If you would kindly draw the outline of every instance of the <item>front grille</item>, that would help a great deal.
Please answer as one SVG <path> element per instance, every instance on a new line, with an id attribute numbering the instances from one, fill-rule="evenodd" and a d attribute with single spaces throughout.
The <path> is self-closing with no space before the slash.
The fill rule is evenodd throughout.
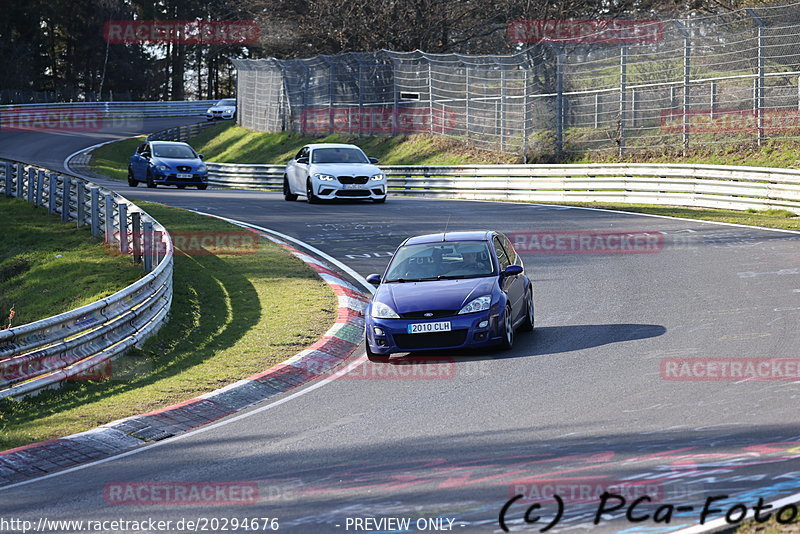
<path id="1" fill-rule="evenodd" d="M 359 184 L 361 185 L 365 184 L 369 181 L 369 177 L 365 176 L 339 176 L 338 179 L 341 184 Z"/>
<path id="2" fill-rule="evenodd" d="M 176 168 L 179 172 L 184 173 L 192 172 L 191 171 L 191 166 L 176 166 Z"/>
<path id="3" fill-rule="evenodd" d="M 408 319 L 429 319 L 445 317 L 451 317 L 457 315 L 457 310 L 423 310 L 425 311 L 420 311 L 404 313 L 399 314 L 401 318 Z M 433 313 L 429 316 L 424 315 L 427 313 Z"/>
<path id="4" fill-rule="evenodd" d="M 466 338 L 467 330 L 456 330 L 449 332 L 438 332 L 415 334 L 393 334 L 394 340 L 398 348 L 407 350 L 420 349 L 437 348 L 462 345 Z"/>
<path id="5" fill-rule="evenodd" d="M 364 197 L 370 195 L 370 191 L 358 190 L 341 190 L 337 191 L 336 195 L 340 197 Z"/>

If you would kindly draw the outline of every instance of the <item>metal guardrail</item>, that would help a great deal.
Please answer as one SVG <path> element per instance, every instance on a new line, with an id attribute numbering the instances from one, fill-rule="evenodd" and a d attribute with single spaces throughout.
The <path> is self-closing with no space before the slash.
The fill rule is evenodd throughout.
<path id="1" fill-rule="evenodd" d="M 204 115 L 208 108 L 218 101 L 197 100 L 199 101 L 155 101 L 133 102 L 83 102 L 0 105 L 0 127 L 24 125 L 32 121 L 48 121 L 59 120 L 58 112 L 63 112 L 67 120 L 74 120 L 77 113 L 82 112 L 89 118 L 98 119 L 130 118 L 134 119 L 197 116 Z"/>
<path id="2" fill-rule="evenodd" d="M 185 141 L 192 137 L 197 135 L 203 130 L 209 127 L 218 124 L 214 121 L 206 121 L 170 128 L 152 133 L 147 136 L 147 141 Z"/>
<path id="3" fill-rule="evenodd" d="M 800 213 L 800 170 L 757 167 L 679 164 L 562 164 L 558 165 L 443 165 L 439 166 L 395 165 L 380 166 L 387 176 L 390 193 L 400 195 L 491 200 L 605 202 L 641 203 L 734 209 L 738 210 L 780 208 Z M 257 165 L 208 163 L 210 184 L 220 187 L 243 187 L 279 190 L 282 184 L 284 165 Z"/>
<path id="4" fill-rule="evenodd" d="M 78 227 L 89 226 L 93 235 L 103 236 L 106 243 L 131 256 L 135 263 L 141 263 L 147 274 L 138 281 L 108 297 L 82 307 L 39 321 L 0 331 L 0 398 L 22 396 L 54 386 L 68 378 L 99 367 L 155 332 L 166 320 L 172 298 L 173 247 L 169 234 L 158 222 L 131 202 L 112 192 L 76 176 L 9 160 L 0 160 L 0 193 L 25 200 L 54 214 L 60 214 L 63 222 L 75 221 Z"/>

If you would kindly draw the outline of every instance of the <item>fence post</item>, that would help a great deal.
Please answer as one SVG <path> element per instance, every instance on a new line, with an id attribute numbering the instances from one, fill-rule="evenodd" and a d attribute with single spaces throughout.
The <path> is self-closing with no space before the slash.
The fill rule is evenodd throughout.
<path id="1" fill-rule="evenodd" d="M 137 211 L 131 212 L 132 233 L 133 262 L 137 264 L 142 262 L 141 223 L 141 212 Z"/>
<path id="2" fill-rule="evenodd" d="M 150 273 L 153 269 L 153 241 L 154 243 L 153 234 L 153 223 L 148 221 L 143 223 L 144 247 L 145 252 L 143 257 L 144 261 L 144 271 Z"/>
<path id="3" fill-rule="evenodd" d="M 559 46 L 551 45 L 556 53 L 556 151 L 557 155 L 561 155 L 563 151 L 563 138 L 564 116 L 563 85 L 563 52 Z"/>
<path id="4" fill-rule="evenodd" d="M 627 83 L 627 46 L 622 45 L 620 49 L 620 89 L 619 112 L 618 137 L 617 141 L 618 145 L 618 154 L 621 158 L 624 154 L 625 146 L 625 123 Z"/>
<path id="5" fill-rule="evenodd" d="M 90 222 L 91 232 L 93 236 L 98 236 L 100 232 L 99 217 L 99 190 L 96 186 L 90 189 L 91 208 L 90 217 Z"/>
<path id="6" fill-rule="evenodd" d="M 682 121 L 683 153 L 685 155 L 689 146 L 690 128 L 690 120 L 689 111 L 690 105 L 691 49 L 690 34 L 681 21 L 673 21 L 684 38 L 684 45 L 683 64 L 684 68 L 683 85 L 683 103 L 682 110 L 683 114 Z"/>
<path id="7" fill-rule="evenodd" d="M 529 129 L 531 120 L 530 113 L 530 109 L 531 103 L 529 99 L 528 82 L 529 84 L 529 71 L 526 67 L 524 71 L 523 107 L 524 105 L 523 114 L 523 162 L 527 164 L 529 136 Z"/>
<path id="8" fill-rule="evenodd" d="M 465 136 L 468 140 L 470 136 L 470 103 L 471 99 L 470 94 L 470 65 L 465 63 L 465 117 Z M 525 72 L 525 95 L 527 96 L 527 69 Z M 527 144 L 527 130 L 524 132 L 525 144 Z"/>
<path id="9" fill-rule="evenodd" d="M 105 243 L 111 245 L 114 241 L 114 220 L 113 197 L 109 192 L 104 195 L 104 218 L 105 234 L 104 239 Z"/>
<path id="10" fill-rule="evenodd" d="M 48 212 L 54 215 L 57 211 L 57 176 L 54 172 L 47 175 L 49 180 L 48 188 L 49 192 L 48 193 Z"/>
<path id="11" fill-rule="evenodd" d="M 427 66 L 427 72 L 429 95 L 429 111 L 430 133 L 433 134 L 434 132 L 434 122 L 433 93 L 432 74 L 432 70 L 430 60 Z"/>
<path id="12" fill-rule="evenodd" d="M 129 254 L 128 237 L 127 212 L 127 202 L 120 202 L 118 205 L 118 211 L 119 215 L 118 219 L 119 238 L 120 240 L 119 245 L 119 249 L 122 254 Z"/>
<path id="13" fill-rule="evenodd" d="M 717 105 L 717 81 L 710 81 L 710 117 L 713 121 Z"/>
<path id="14" fill-rule="evenodd" d="M 757 26 L 757 58 L 758 62 L 757 67 L 757 78 L 755 82 L 754 106 L 754 110 L 756 114 L 758 126 L 758 145 L 760 146 L 765 139 L 764 124 L 763 118 L 764 110 L 765 77 L 764 56 L 764 23 L 760 17 L 754 12 L 752 8 L 745 8 L 746 12 L 755 22 Z"/>
<path id="15" fill-rule="evenodd" d="M 594 127 L 596 130 L 599 126 L 599 93 L 595 93 L 594 98 Z"/>
<path id="16" fill-rule="evenodd" d="M 153 265 L 158 266 L 163 259 L 164 248 L 163 241 L 163 236 L 162 231 L 154 230 L 151 245 L 153 252 L 151 257 L 153 258 Z"/>
<path id="17" fill-rule="evenodd" d="M 37 172 L 36 183 L 35 206 L 39 207 L 43 205 L 43 195 L 44 181 L 45 171 L 40 168 Z"/>
<path id="18" fill-rule="evenodd" d="M 12 197 L 13 182 L 14 184 L 13 175 L 13 171 L 14 165 L 9 161 L 4 161 L 4 182 L 5 180 L 4 192 L 7 197 Z M 800 102 L 798 105 L 800 109 Z"/>
<path id="19" fill-rule="evenodd" d="M 631 127 L 634 128 L 636 127 L 637 115 L 637 96 L 635 87 L 631 89 Z"/>
<path id="20" fill-rule="evenodd" d="M 500 74 L 500 151 L 505 153 L 505 143 L 506 121 L 506 73 L 505 69 L 501 69 Z"/>
<path id="21" fill-rule="evenodd" d="M 29 167 L 27 174 L 27 202 L 33 204 L 35 199 L 34 193 L 35 193 L 36 171 L 33 167 Z"/>
<path id="22" fill-rule="evenodd" d="M 23 198 L 23 184 L 25 173 L 24 164 L 18 163 L 16 166 L 16 171 L 15 175 L 16 183 L 16 187 L 15 194 L 16 198 Z"/>
<path id="23" fill-rule="evenodd" d="M 68 222 L 70 219 L 71 191 L 71 180 L 69 176 L 64 176 L 62 182 L 62 195 L 61 218 L 62 222 Z"/>

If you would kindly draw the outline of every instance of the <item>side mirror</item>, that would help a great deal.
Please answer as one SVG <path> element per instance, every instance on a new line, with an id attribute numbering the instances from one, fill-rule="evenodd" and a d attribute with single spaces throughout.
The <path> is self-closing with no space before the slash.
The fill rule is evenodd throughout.
<path id="1" fill-rule="evenodd" d="M 371 164 L 377 164 L 379 160 L 377 160 L 379 159 L 374 157 L 370 157 L 368 158 Z"/>
<path id="2" fill-rule="evenodd" d="M 512 264 L 507 267 L 503 272 L 503 276 L 513 276 L 518 275 L 523 273 L 523 267 L 521 266 Z"/>
<path id="3" fill-rule="evenodd" d="M 307 157 L 302 157 L 298 159 L 295 161 L 299 164 L 308 164 L 309 162 L 309 158 Z"/>
<path id="4" fill-rule="evenodd" d="M 380 275 L 376 274 L 371 274 L 366 277 L 366 281 L 371 284 L 376 286 L 380 284 L 381 280 Z"/>
<path id="5" fill-rule="evenodd" d="M 202 154 L 198 154 L 198 158 L 202 160 L 204 159 L 204 155 Z"/>

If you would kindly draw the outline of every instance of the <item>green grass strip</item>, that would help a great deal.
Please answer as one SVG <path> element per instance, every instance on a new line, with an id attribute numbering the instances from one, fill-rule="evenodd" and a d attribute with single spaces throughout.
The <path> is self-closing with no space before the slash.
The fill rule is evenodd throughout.
<path id="1" fill-rule="evenodd" d="M 174 293 L 170 321 L 140 349 L 136 349 L 112 363 L 111 378 L 100 381 L 70 381 L 65 387 L 22 400 L 0 402 L 0 450 L 86 430 L 111 421 L 184 401 L 269 368 L 302 350 L 322 336 L 335 320 L 337 301 L 334 293 L 306 264 L 267 240 L 258 238 L 258 251 L 251 254 L 185 254 L 178 250 L 175 256 Z M 189 212 L 156 204 L 138 203 L 172 232 L 199 232 L 208 233 L 240 231 L 238 227 Z"/>

